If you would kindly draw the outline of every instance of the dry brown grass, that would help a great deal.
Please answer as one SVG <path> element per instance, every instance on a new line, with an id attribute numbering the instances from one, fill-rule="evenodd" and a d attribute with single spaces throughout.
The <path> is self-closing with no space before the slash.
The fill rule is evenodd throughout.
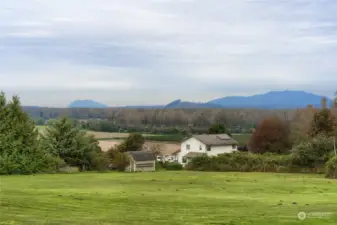
<path id="1" fill-rule="evenodd" d="M 104 152 L 108 151 L 110 148 L 115 147 L 121 143 L 122 141 L 123 140 L 118 141 L 120 140 L 113 141 L 109 140 L 110 141 L 99 141 L 99 145 Z"/>
<path id="2" fill-rule="evenodd" d="M 144 145 L 144 148 L 151 149 L 152 146 L 159 146 L 161 154 L 165 155 L 169 155 L 178 150 L 179 148 L 180 150 L 180 144 L 173 143 L 159 142 L 150 141 L 146 141 Z M 121 140 L 102 140 L 98 142 L 103 152 L 104 151 L 108 151 L 110 148 L 115 147 L 121 143 L 123 141 Z"/>
<path id="3" fill-rule="evenodd" d="M 129 134 L 127 133 L 116 133 L 104 132 L 88 131 L 87 130 L 88 135 L 92 135 L 97 139 L 106 139 L 123 138 L 127 138 Z"/>

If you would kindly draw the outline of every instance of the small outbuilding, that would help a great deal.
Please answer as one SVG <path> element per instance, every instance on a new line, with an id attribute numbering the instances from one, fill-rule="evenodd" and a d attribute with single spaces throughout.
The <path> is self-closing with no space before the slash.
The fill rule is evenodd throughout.
<path id="1" fill-rule="evenodd" d="M 129 164 L 126 168 L 125 171 L 128 172 L 135 172 L 142 171 L 146 172 L 155 171 L 156 169 L 155 164 L 156 166 L 156 159 L 153 153 L 152 152 L 140 151 L 131 151 L 126 153 L 129 155 L 130 160 Z"/>

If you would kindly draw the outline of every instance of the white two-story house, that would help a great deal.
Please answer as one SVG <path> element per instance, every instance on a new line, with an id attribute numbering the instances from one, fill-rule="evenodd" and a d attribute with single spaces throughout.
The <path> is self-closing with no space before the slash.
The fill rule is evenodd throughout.
<path id="1" fill-rule="evenodd" d="M 190 160 L 195 157 L 200 156 L 205 154 L 209 156 L 216 156 L 220 154 L 226 153 L 230 153 L 236 151 L 237 151 L 238 142 L 228 135 L 226 134 L 206 134 L 202 135 L 195 135 L 185 140 L 181 144 L 181 148 L 178 154 L 178 162 L 184 165 Z"/>

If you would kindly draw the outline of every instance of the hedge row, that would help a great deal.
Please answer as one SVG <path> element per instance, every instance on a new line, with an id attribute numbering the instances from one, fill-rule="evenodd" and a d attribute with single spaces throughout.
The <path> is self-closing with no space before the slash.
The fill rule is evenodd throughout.
<path id="1" fill-rule="evenodd" d="M 187 170 L 205 171 L 240 172 L 298 172 L 321 173 L 325 172 L 324 166 L 321 166 L 313 168 L 307 168 L 293 164 L 293 159 L 291 155 L 259 154 L 255 154 L 244 152 L 234 152 L 236 153 L 224 154 L 213 157 L 203 156 L 195 158 L 186 166 Z"/>

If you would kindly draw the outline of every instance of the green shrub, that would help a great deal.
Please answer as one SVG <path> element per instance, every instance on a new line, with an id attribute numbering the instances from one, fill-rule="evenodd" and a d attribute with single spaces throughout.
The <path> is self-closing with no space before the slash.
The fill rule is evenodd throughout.
<path id="1" fill-rule="evenodd" d="M 280 155 L 268 154 L 262 155 L 243 152 L 233 152 L 235 153 L 223 154 L 216 156 L 212 157 L 204 156 L 194 158 L 191 162 L 186 165 L 186 169 L 190 170 L 207 171 L 227 171 L 250 172 L 289 172 L 291 168 L 291 155 Z"/>
<path id="2" fill-rule="evenodd" d="M 67 166 L 63 167 L 59 169 L 59 173 L 76 173 L 80 172 L 79 168 L 77 167 L 76 167 Z"/>
<path id="3" fill-rule="evenodd" d="M 337 179 L 337 156 L 335 156 L 331 158 L 326 164 L 326 177 L 328 178 Z"/>
<path id="4" fill-rule="evenodd" d="M 166 162 L 168 163 L 164 163 L 164 168 L 167 170 L 182 170 L 183 168 L 183 167 L 180 163 L 174 162 Z"/>
<path id="5" fill-rule="evenodd" d="M 60 172 L 61 168 L 64 168 L 68 166 L 62 158 L 53 156 L 52 155 L 48 155 L 46 161 L 45 160 L 46 167 L 45 171 L 42 172 L 51 173 Z"/>
<path id="6" fill-rule="evenodd" d="M 103 153 L 95 153 L 92 157 L 92 170 L 95 170 L 101 172 L 107 171 L 109 168 L 109 166 L 110 162 L 108 157 L 107 154 Z"/>
<path id="7" fill-rule="evenodd" d="M 299 167 L 312 168 L 319 168 L 324 167 L 325 164 L 329 159 L 332 155 L 333 151 L 333 141 L 331 138 L 324 136 L 320 135 L 308 141 L 304 142 L 294 147 L 292 151 L 293 162 L 292 163 L 297 166 Z"/>
<path id="8" fill-rule="evenodd" d="M 129 156 L 126 154 L 128 153 L 120 152 L 118 149 L 112 148 L 110 149 L 109 149 L 107 153 L 106 153 L 109 160 L 110 165 L 110 169 L 116 170 L 119 171 L 125 171 L 125 168 L 129 165 L 130 161 Z"/>
<path id="9" fill-rule="evenodd" d="M 161 162 L 156 161 L 155 167 L 156 165 L 156 171 L 164 170 L 165 169 L 163 163 Z"/>

